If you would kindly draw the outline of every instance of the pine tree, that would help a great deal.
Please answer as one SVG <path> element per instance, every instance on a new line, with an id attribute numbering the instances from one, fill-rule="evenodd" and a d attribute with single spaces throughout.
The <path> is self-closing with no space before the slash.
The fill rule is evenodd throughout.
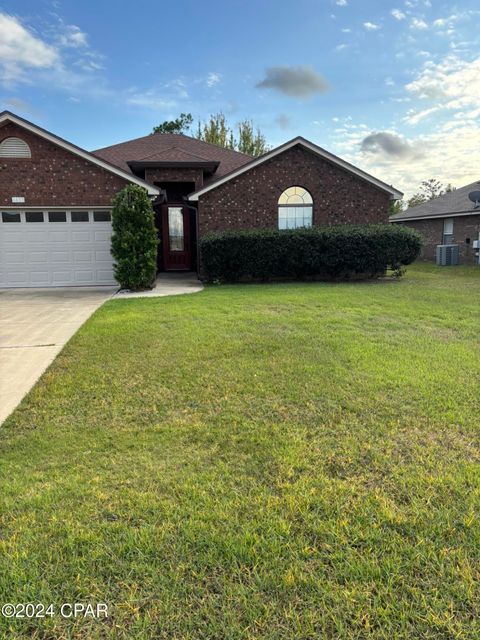
<path id="1" fill-rule="evenodd" d="M 153 128 L 153 133 L 166 133 L 183 134 L 188 132 L 193 122 L 193 118 L 191 114 L 181 113 L 179 117 L 174 120 L 169 121 L 165 121 L 158 125 Z"/>

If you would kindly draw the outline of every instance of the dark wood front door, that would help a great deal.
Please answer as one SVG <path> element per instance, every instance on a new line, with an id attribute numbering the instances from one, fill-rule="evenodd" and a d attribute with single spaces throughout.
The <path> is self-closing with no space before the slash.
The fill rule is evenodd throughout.
<path id="1" fill-rule="evenodd" d="M 190 270 L 192 262 L 191 257 L 191 246 L 189 212 L 187 208 L 180 204 L 176 205 L 169 204 L 162 207 L 162 236 L 164 267 L 165 271 L 182 270 Z"/>

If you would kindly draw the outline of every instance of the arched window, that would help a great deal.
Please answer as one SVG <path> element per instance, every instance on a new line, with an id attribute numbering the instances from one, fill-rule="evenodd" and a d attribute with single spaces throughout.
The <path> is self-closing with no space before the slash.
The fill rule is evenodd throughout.
<path id="1" fill-rule="evenodd" d="M 0 157 L 7 158 L 31 158 L 31 151 L 29 146 L 26 142 L 19 138 L 15 137 L 9 137 L 0 142 Z"/>
<path id="2" fill-rule="evenodd" d="M 302 227 L 312 227 L 312 221 L 313 201 L 310 194 L 305 188 L 298 186 L 293 186 L 286 189 L 281 195 L 278 201 L 278 225 L 279 229 L 292 229 Z"/>

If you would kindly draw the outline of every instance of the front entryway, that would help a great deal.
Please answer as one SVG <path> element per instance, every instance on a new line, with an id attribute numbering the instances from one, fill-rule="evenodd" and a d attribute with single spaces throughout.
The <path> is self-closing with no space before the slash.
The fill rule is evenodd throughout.
<path id="1" fill-rule="evenodd" d="M 192 267 L 192 246 L 190 228 L 190 213 L 187 207 L 181 204 L 168 204 L 162 206 L 162 242 L 163 264 L 164 270 L 169 271 L 189 271 Z"/>

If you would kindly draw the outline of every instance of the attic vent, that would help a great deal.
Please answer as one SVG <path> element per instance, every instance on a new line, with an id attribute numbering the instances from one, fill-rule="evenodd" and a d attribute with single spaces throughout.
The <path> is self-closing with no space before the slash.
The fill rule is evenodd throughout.
<path id="1" fill-rule="evenodd" d="M 0 144 L 0 157 L 7 158 L 31 158 L 31 152 L 30 148 L 27 143 L 19 138 L 15 137 L 10 137 L 3 140 Z"/>

